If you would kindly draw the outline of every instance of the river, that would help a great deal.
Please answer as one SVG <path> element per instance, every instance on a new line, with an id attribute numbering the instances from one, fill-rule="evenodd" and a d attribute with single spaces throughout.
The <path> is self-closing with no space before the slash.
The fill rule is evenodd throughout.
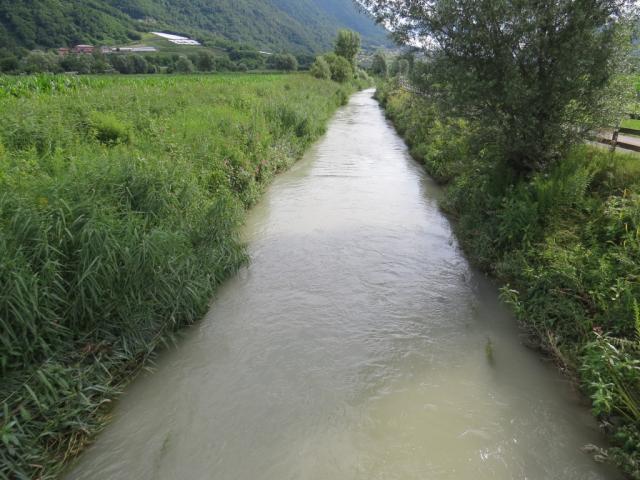
<path id="1" fill-rule="evenodd" d="M 581 480 L 619 478 L 580 449 L 584 444 L 604 442 L 595 421 L 565 378 L 520 343 L 515 319 L 499 302 L 496 287 L 469 266 L 458 246 L 447 218 L 438 210 L 439 189 L 409 156 L 405 145 L 388 123 L 369 90 L 354 95 L 348 105 L 338 111 L 325 136 L 291 170 L 279 176 L 250 214 L 244 231 L 252 262 L 219 290 L 207 317 L 188 331 L 177 347 L 161 353 L 154 373 L 142 375 L 127 390 L 115 407 L 112 422 L 69 473 L 67 479 L 291 480 L 536 479 Z M 489 340 L 493 354 L 486 355 Z"/>

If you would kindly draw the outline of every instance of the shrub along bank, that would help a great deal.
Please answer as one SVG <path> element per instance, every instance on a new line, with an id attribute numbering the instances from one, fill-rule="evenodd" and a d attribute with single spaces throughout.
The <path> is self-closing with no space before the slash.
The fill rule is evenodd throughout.
<path id="1" fill-rule="evenodd" d="M 159 345 L 165 343 L 179 328 L 197 321 L 205 313 L 215 287 L 241 265 L 246 257 L 236 234 L 245 209 L 255 202 L 265 184 L 279 171 L 292 164 L 321 133 L 335 109 L 345 102 L 354 86 L 315 79 L 307 75 L 231 75 L 219 76 L 100 78 L 29 77 L 0 80 L 0 399 L 0 478 L 53 478 L 103 424 L 105 407 Z"/>
<path id="2" fill-rule="evenodd" d="M 377 95 L 387 114 L 408 144 L 414 157 L 423 163 L 430 174 L 446 186 L 446 199 L 443 206 L 455 219 L 455 226 L 460 242 L 474 263 L 504 283 L 502 294 L 540 347 L 553 354 L 562 365 L 577 375 L 586 393 L 591 399 L 594 412 L 612 437 L 613 448 L 598 453 L 619 465 L 632 478 L 640 478 L 640 194 L 640 159 L 636 156 L 609 153 L 603 149 L 588 146 L 578 147 L 548 170 L 528 177 L 513 177 L 505 166 L 497 148 L 477 139 L 472 124 L 439 113 L 427 98 L 405 91 L 392 81 L 380 88 Z"/>

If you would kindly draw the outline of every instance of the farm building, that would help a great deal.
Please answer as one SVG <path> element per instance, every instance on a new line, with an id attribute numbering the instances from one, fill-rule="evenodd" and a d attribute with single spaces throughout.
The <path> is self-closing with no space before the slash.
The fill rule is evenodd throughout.
<path id="1" fill-rule="evenodd" d="M 105 54 L 122 53 L 153 53 L 158 51 L 157 47 L 147 46 L 135 46 L 133 47 L 102 47 L 101 52 Z"/>
<path id="2" fill-rule="evenodd" d="M 202 45 L 198 41 L 181 36 L 170 34 L 159 32 L 150 32 L 155 35 L 166 39 L 172 43 L 180 45 L 189 45 L 198 46 Z"/>
<path id="3" fill-rule="evenodd" d="M 137 53 L 153 52 L 157 52 L 159 50 L 155 47 L 149 46 L 138 46 L 136 47 L 132 47 L 132 52 Z"/>
<path id="4" fill-rule="evenodd" d="M 93 53 L 95 47 L 92 45 L 87 45 L 81 44 L 74 47 L 73 46 L 72 52 L 74 53 L 89 54 Z"/>

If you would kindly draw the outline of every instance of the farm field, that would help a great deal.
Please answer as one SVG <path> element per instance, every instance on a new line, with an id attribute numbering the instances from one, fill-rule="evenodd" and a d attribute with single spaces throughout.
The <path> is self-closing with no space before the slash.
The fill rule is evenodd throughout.
<path id="1" fill-rule="evenodd" d="M 638 130 L 640 130 L 640 120 L 636 119 L 626 119 L 621 122 L 621 127 L 626 128 Z"/>
<path id="2" fill-rule="evenodd" d="M 5 449 L 0 450 L 0 477 L 55 477 L 103 424 L 107 405 L 156 349 L 182 327 L 197 321 L 205 312 L 216 287 L 245 261 L 245 252 L 236 235 L 244 210 L 256 201 L 264 186 L 277 172 L 290 166 L 323 131 L 334 110 L 345 102 L 353 87 L 302 75 L 231 75 L 66 77 L 58 76 L 0 78 L 0 241 L 0 319 L 4 333 L 0 342 L 0 366 L 3 378 L 0 393 L 4 406 L 0 419 Z"/>

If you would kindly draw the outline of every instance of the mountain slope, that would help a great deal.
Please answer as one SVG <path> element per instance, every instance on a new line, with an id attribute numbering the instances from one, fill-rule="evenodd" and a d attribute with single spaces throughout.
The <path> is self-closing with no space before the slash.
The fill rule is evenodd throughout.
<path id="1" fill-rule="evenodd" d="M 49 48 L 76 43 L 122 43 L 136 38 L 139 32 L 161 29 L 203 37 L 216 37 L 247 44 L 262 49 L 303 53 L 313 53 L 328 49 L 339 28 L 351 28 L 361 33 L 365 48 L 388 44 L 385 31 L 358 10 L 351 0 L 49 0 L 0 0 L 0 44 L 12 48 L 22 47 L 30 49 L 41 47 Z"/>
<path id="2" fill-rule="evenodd" d="M 126 41 L 129 37 L 128 32 L 134 32 L 138 25 L 128 16 L 99 0 L 0 0 L 0 46 L 12 49 L 19 47 L 30 49 L 41 47 L 51 48 L 69 44 L 101 39 L 116 41 Z"/>
<path id="3" fill-rule="evenodd" d="M 270 0 L 275 7 L 284 12 L 290 17 L 297 19 L 303 28 L 312 29 L 320 36 L 320 42 L 325 49 L 329 47 L 339 28 L 348 28 L 359 32 L 362 36 L 364 47 L 372 47 L 382 45 L 389 45 L 386 31 L 374 23 L 372 19 L 359 11 L 352 0 Z"/>

